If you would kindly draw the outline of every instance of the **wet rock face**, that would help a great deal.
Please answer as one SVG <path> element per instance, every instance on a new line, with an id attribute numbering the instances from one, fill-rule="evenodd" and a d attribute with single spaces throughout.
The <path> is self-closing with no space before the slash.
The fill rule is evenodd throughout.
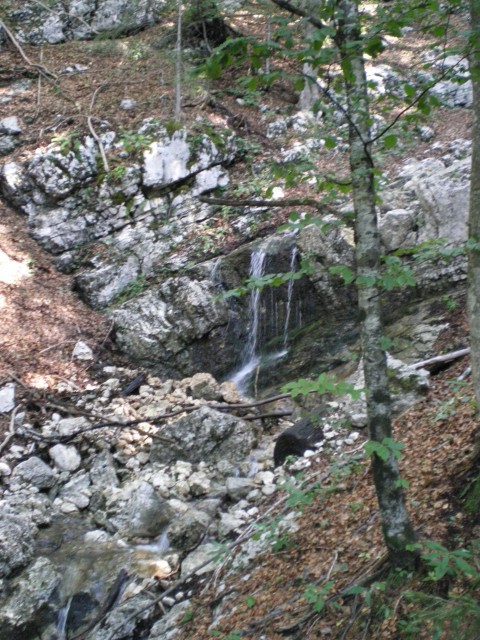
<path id="1" fill-rule="evenodd" d="M 215 362 L 222 336 L 226 337 L 226 326 L 228 322 L 228 305 L 218 297 L 218 292 L 213 283 L 207 280 L 200 281 L 181 277 L 169 279 L 156 290 L 152 289 L 143 295 L 123 305 L 113 313 L 117 329 L 117 341 L 121 348 L 133 359 L 142 363 L 161 364 L 163 372 L 178 375 L 187 375 L 195 373 L 199 368 L 209 370 L 216 374 L 225 373 L 222 369 L 225 364 L 220 358 L 216 367 Z M 196 349 L 198 342 L 209 336 L 210 347 L 205 345 L 204 354 Z"/>
<path id="2" fill-rule="evenodd" d="M 34 563 L 12 586 L 12 593 L 0 611 L 0 626 L 3 638 L 16 637 L 18 633 L 23 632 L 29 637 L 32 629 L 40 622 L 44 625 L 47 620 L 54 623 L 56 616 L 54 604 L 51 600 L 61 581 L 61 576 L 52 563 L 45 557 L 40 557 Z"/>

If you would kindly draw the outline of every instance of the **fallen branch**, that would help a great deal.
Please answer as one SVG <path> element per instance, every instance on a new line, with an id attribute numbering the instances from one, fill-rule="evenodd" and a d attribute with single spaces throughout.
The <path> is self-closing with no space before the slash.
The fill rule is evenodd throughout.
<path id="1" fill-rule="evenodd" d="M 215 198 L 204 196 L 199 196 L 200 201 L 207 204 L 237 207 L 256 207 L 271 208 L 280 207 L 303 206 L 315 208 L 320 211 L 324 211 L 338 216 L 338 211 L 330 206 L 320 202 L 313 198 L 301 198 L 297 199 L 293 198 L 269 200 L 263 199 L 254 199 L 238 200 L 230 198 Z"/>
<path id="2" fill-rule="evenodd" d="M 8 38 L 12 44 L 19 53 L 22 58 L 26 64 L 35 69 L 48 80 L 51 82 L 58 80 L 58 76 L 49 70 L 42 64 L 33 63 L 28 57 L 16 38 L 12 31 L 7 26 L 4 21 L 0 19 L 0 26 L 5 32 Z"/>
<path id="3" fill-rule="evenodd" d="M 13 410 L 11 415 L 8 434 L 0 445 L 0 455 L 7 446 L 8 446 L 9 442 L 16 436 L 15 429 L 15 418 L 18 411 L 21 405 L 17 405 Z"/>
<path id="4" fill-rule="evenodd" d="M 449 362 L 461 358 L 470 353 L 470 348 L 466 348 L 451 352 L 424 360 L 410 365 L 413 369 L 425 368 L 431 365 L 440 363 Z"/>
<path id="5" fill-rule="evenodd" d="M 110 170 L 109 165 L 104 146 L 101 140 L 95 130 L 93 126 L 92 116 L 92 112 L 96 98 L 99 92 L 108 86 L 108 83 L 105 83 L 96 88 L 92 96 L 89 108 L 89 112 L 87 118 L 87 124 L 89 129 L 99 148 L 100 153 L 104 170 L 107 174 Z"/>

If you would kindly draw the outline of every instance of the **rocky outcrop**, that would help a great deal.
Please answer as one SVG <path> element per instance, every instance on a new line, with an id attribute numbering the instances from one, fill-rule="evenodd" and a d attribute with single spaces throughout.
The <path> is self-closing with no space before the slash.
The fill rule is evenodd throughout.
<path id="1" fill-rule="evenodd" d="M 68 0 L 64 2 L 58 0 L 48 3 L 38 3 L 31 0 L 13 0 L 6 9 L 6 19 L 18 39 L 22 42 L 35 45 L 46 44 L 56 44 L 67 40 L 86 39 L 101 33 L 109 33 L 113 36 L 136 32 L 152 24 L 160 19 L 166 4 L 166 0 L 137 0 L 133 2 L 126 0 L 106 0 L 100 3 L 93 0 Z"/>
<path id="2" fill-rule="evenodd" d="M 173 440 L 175 444 L 163 442 L 154 445 L 152 451 L 152 459 L 165 464 L 177 459 L 198 462 L 202 460 L 217 462 L 224 460 L 234 463 L 240 457 L 244 457 L 253 447 L 255 443 L 255 430 L 252 424 L 211 408 L 205 407 L 193 412 L 173 423 L 164 432 L 166 438 Z"/>

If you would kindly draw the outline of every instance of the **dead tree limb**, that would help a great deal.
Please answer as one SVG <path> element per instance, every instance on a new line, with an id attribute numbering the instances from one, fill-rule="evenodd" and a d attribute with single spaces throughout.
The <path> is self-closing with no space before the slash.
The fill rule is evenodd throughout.
<path id="1" fill-rule="evenodd" d="M 440 355 L 412 364 L 411 367 L 415 369 L 426 368 L 432 365 L 442 363 L 448 362 L 464 357 L 470 353 L 470 348 L 466 348 Z"/>
<path id="2" fill-rule="evenodd" d="M 18 52 L 26 64 L 31 67 L 35 69 L 44 77 L 50 82 L 58 80 L 58 76 L 45 67 L 44 65 L 35 63 L 30 60 L 21 46 L 13 33 L 3 20 L 0 19 L 0 26 L 5 32 L 8 38 L 12 44 Z"/>
<path id="3" fill-rule="evenodd" d="M 239 200 L 228 198 L 214 198 L 200 195 L 199 200 L 204 203 L 213 205 L 217 205 L 237 207 L 255 207 L 270 208 L 281 207 L 302 206 L 311 207 L 324 212 L 338 216 L 338 211 L 332 207 L 318 201 L 313 198 L 302 198 L 298 199 L 292 198 L 271 200 L 261 199 L 253 199 Z"/>
<path id="4" fill-rule="evenodd" d="M 95 102 L 97 96 L 99 92 L 108 86 L 108 83 L 105 83 L 96 88 L 92 96 L 89 108 L 89 112 L 87 117 L 87 121 L 88 127 L 99 148 L 100 153 L 104 170 L 107 174 L 110 170 L 110 169 L 107 157 L 104 146 L 100 138 L 96 132 L 93 126 L 92 117 L 92 112 Z"/>

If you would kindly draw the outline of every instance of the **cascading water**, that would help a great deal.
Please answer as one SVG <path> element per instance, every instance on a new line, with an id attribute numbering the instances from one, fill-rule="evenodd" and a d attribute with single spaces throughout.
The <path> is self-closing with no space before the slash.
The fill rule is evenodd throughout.
<path id="1" fill-rule="evenodd" d="M 294 286 L 295 281 L 292 278 L 288 283 L 287 300 L 285 318 L 283 336 L 283 345 L 284 349 L 287 349 L 288 341 L 288 332 L 291 315 L 292 303 L 293 298 Z M 295 272 L 296 264 L 298 256 L 298 251 L 297 246 L 293 245 L 290 263 L 290 272 Z"/>
<path id="2" fill-rule="evenodd" d="M 298 321 L 301 316 L 301 311 L 297 303 L 297 313 L 292 312 L 294 305 L 294 294 L 295 280 L 289 280 L 287 287 L 287 292 L 283 296 L 283 301 L 278 289 L 272 288 L 263 295 L 261 290 L 256 288 L 251 291 L 249 303 L 249 316 L 250 320 L 247 343 L 242 353 L 241 366 L 230 378 L 244 392 L 251 382 L 253 374 L 261 364 L 268 365 L 281 358 L 287 354 L 289 330 L 292 324 L 298 326 Z M 249 275 L 252 278 L 260 278 L 265 275 L 268 266 L 269 250 L 275 239 L 270 238 L 255 249 L 251 255 Z M 298 257 L 298 251 L 293 243 L 290 257 L 289 268 L 291 272 L 295 271 Z M 267 341 L 267 337 L 274 343 L 280 344 L 282 349 L 273 351 L 261 353 L 262 348 Z"/>
<path id="3" fill-rule="evenodd" d="M 248 340 L 245 348 L 243 352 L 241 368 L 232 376 L 231 380 L 242 390 L 246 382 L 258 365 L 260 361 L 257 351 L 257 346 L 259 333 L 261 308 L 260 306 L 261 294 L 260 289 L 255 288 L 251 290 L 249 305 L 249 315 L 251 319 Z M 261 277 L 265 274 L 266 256 L 267 258 L 266 247 L 261 246 L 252 252 L 251 257 L 249 276 L 257 278 Z"/>

